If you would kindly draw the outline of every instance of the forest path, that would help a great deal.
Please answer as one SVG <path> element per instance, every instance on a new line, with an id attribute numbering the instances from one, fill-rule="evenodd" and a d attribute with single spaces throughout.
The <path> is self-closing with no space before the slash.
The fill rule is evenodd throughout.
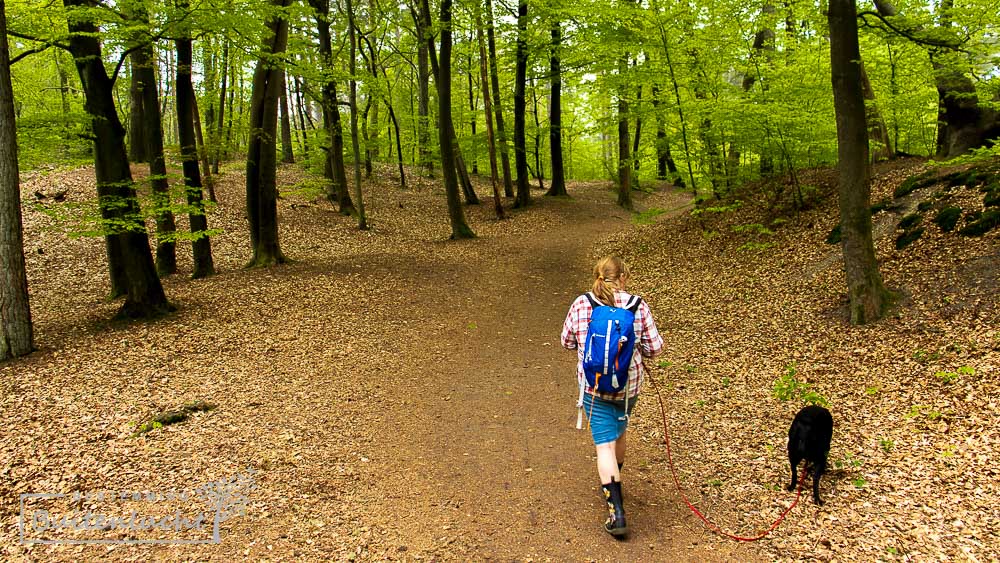
<path id="1" fill-rule="evenodd" d="M 388 384 L 378 417 L 368 429 L 370 469 L 364 477 L 366 520 L 375 524 L 403 558 L 419 553 L 448 557 L 500 560 L 623 560 L 699 561 L 753 558 L 743 547 L 706 541 L 706 535 L 673 492 L 667 492 L 666 475 L 645 473 L 645 461 L 659 446 L 633 440 L 624 475 L 631 538 L 618 543 L 600 529 L 606 512 L 600 495 L 589 432 L 575 430 L 575 354 L 560 348 L 558 338 L 567 307 L 589 284 L 595 244 L 612 232 L 631 227 L 628 214 L 617 208 L 605 188 L 575 192 L 573 200 L 547 200 L 542 204 L 564 218 L 557 227 L 519 237 L 466 243 L 470 251 L 455 258 L 446 253 L 427 263 L 399 263 L 396 275 L 412 278 L 412 303 L 401 317 L 425 326 L 421 332 L 408 331 L 395 343 L 404 361 Z M 658 196 L 657 208 L 682 209 L 689 197 L 676 193 Z M 644 399 L 656 401 L 651 390 Z"/>

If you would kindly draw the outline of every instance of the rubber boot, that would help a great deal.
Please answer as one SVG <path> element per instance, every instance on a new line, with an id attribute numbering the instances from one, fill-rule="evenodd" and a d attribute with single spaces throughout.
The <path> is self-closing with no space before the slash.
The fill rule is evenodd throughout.
<path id="1" fill-rule="evenodd" d="M 602 489 L 604 493 L 608 508 L 609 516 L 604 525 L 606 531 L 612 535 L 618 537 L 625 536 L 628 531 L 623 507 L 622 496 L 622 485 L 620 481 L 616 481 L 612 478 L 612 482 L 608 484 L 602 484 Z"/>

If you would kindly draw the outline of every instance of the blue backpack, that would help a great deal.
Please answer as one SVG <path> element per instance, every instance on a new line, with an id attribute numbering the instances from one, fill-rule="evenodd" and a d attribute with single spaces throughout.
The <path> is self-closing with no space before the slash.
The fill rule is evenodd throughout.
<path id="1" fill-rule="evenodd" d="M 636 339 L 633 325 L 636 313 L 642 300 L 637 296 L 632 296 L 625 308 L 612 307 L 599 302 L 589 291 L 586 295 L 593 309 L 588 329 L 584 351 L 583 369 L 588 385 L 599 393 L 619 393 L 628 386 L 628 373 L 636 343 Z"/>

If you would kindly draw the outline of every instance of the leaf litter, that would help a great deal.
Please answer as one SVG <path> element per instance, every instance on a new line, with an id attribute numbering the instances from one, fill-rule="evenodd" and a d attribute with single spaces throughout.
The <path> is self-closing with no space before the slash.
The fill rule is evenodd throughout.
<path id="1" fill-rule="evenodd" d="M 410 176 L 406 192 L 394 186 L 386 169 L 365 190 L 373 230 L 361 233 L 321 197 L 293 187 L 309 179 L 295 166 L 280 169 L 279 232 L 290 266 L 244 271 L 249 254 L 241 175 L 235 166 L 217 178 L 220 202 L 209 217 L 218 276 L 191 282 L 188 243 L 178 243 L 179 274 L 163 281 L 179 312 L 163 320 L 125 325 L 109 322 L 117 307 L 103 298 L 108 291 L 102 240 L 67 237 L 55 228 L 51 216 L 25 207 L 26 252 L 39 353 L 0 367 L 3 414 L 9 429 L 0 436 L 0 515 L 5 525 L 5 559 L 76 558 L 98 554 L 92 547 L 22 546 L 16 541 L 18 494 L 112 488 L 172 489 L 256 467 L 259 487 L 245 517 L 228 522 L 223 547 L 100 547 L 101 557 L 113 559 L 463 559 L 491 551 L 526 558 L 535 544 L 507 545 L 504 550 L 437 517 L 437 533 L 416 531 L 375 510 L 405 491 L 392 484 L 401 462 L 413 472 L 429 463 L 386 450 L 375 427 L 417 431 L 396 420 L 415 406 L 398 394 L 420 353 L 413 348 L 417 323 L 398 313 L 418 301 L 447 311 L 448 287 L 465 287 L 469 298 L 502 307 L 509 253 L 532 240 L 572 239 L 581 199 L 603 202 L 580 209 L 617 214 L 605 183 L 573 184 L 574 201 L 546 201 L 505 221 L 494 220 L 489 203 L 465 208 L 482 241 L 444 242 L 449 234 L 439 182 Z M 662 384 L 681 482 L 700 509 L 729 531 L 748 533 L 766 526 L 793 497 L 780 489 L 789 477 L 785 447 L 787 424 L 802 403 L 775 398 L 773 383 L 788 371 L 829 400 L 836 424 L 829 471 L 820 490 L 827 504 L 816 508 L 807 496 L 775 533 L 736 557 L 787 560 L 893 559 L 991 560 L 1000 546 L 995 457 L 1000 438 L 997 429 L 997 233 L 967 239 L 932 228 L 914 244 L 897 252 L 889 236 L 877 242 L 884 278 L 906 298 L 888 319 L 872 327 L 850 327 L 844 320 L 844 280 L 840 267 L 814 268 L 836 249 L 822 243 L 838 219 L 832 198 L 772 226 L 770 210 L 755 204 L 707 219 L 692 217 L 660 193 L 642 199 L 642 206 L 675 209 L 643 226 L 611 227 L 579 264 L 585 280 L 591 258 L 607 252 L 623 253 L 633 266 L 635 291 L 650 301 L 666 339 L 665 365 L 651 370 Z M 633 426 L 636 471 L 656 497 L 635 500 L 651 513 L 674 501 L 656 408 L 648 387 Z M 93 196 L 92 168 L 33 177 L 22 185 L 23 197 L 66 190 L 65 201 L 82 203 Z M 670 510 L 678 521 L 657 523 L 691 541 L 676 554 L 698 547 L 726 559 L 727 542 L 709 534 L 679 505 Z M 166 410 L 207 400 L 219 408 L 133 438 L 136 425 Z M 473 334 L 493 325 L 445 316 L 436 322 L 441 335 Z M 906 168 L 877 174 L 872 200 L 887 196 L 910 172 Z M 534 555 L 542 560 L 567 556 L 555 537 Z M 580 547 L 613 559 L 615 545 Z M 439 349 L 424 354 L 446 366 L 449 356 Z M 465 265 L 451 273 L 433 268 L 438 262 Z M 670 547 L 650 542 L 648 553 L 670 554 Z M 769 224 L 766 231 L 732 228 L 747 223 Z M 829 188 L 830 176 L 817 173 L 816 183 Z M 546 278 L 529 270 L 524 283 Z"/>

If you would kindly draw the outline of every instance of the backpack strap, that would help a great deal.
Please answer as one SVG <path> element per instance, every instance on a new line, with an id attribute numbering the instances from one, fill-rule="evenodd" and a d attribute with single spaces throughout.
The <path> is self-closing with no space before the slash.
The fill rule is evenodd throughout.
<path id="1" fill-rule="evenodd" d="M 630 311 L 634 314 L 636 314 L 640 305 L 642 301 L 641 297 L 633 295 L 627 304 L 625 308 Z"/>
<path id="2" fill-rule="evenodd" d="M 584 294 L 590 303 L 593 310 L 601 306 L 604 306 L 604 304 L 600 302 L 594 297 L 590 291 Z"/>

